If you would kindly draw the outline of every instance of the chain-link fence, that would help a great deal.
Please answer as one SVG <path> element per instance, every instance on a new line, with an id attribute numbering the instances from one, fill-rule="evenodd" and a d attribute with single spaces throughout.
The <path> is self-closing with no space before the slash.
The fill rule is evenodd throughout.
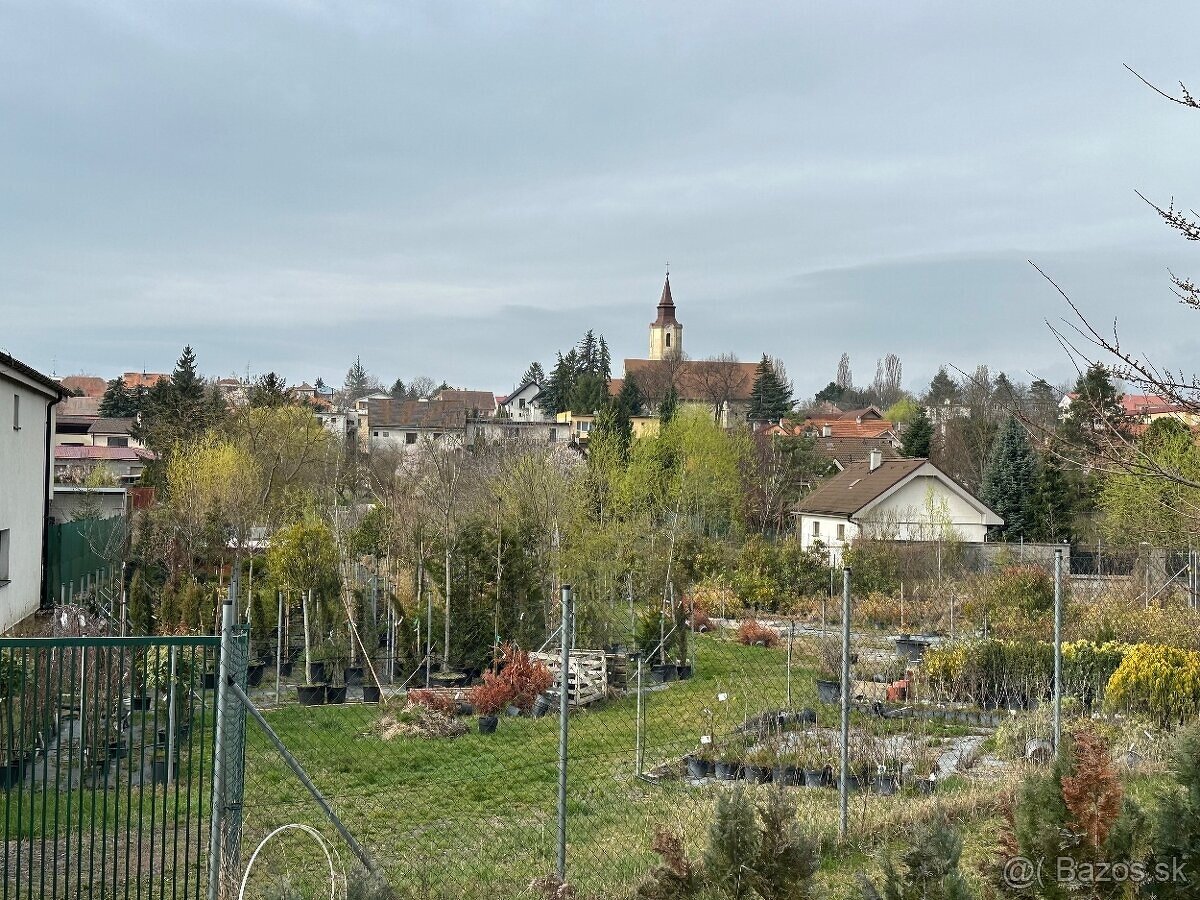
<path id="1" fill-rule="evenodd" d="M 741 608 L 733 597 L 666 592 L 651 602 L 632 600 L 622 584 L 578 589 L 568 629 L 567 729 L 560 714 L 564 633 L 560 603 L 514 612 L 472 605 L 467 585 L 453 584 L 451 612 L 431 590 L 404 601 L 373 580 L 343 605 L 277 602 L 244 610 L 252 622 L 231 673 L 254 707 L 246 725 L 215 735 L 220 700 L 216 638 L 136 639 L 100 648 L 101 638 L 7 648 L 6 885 L 11 896 L 200 896 L 206 890 L 213 780 L 221 779 L 223 895 L 264 898 L 328 896 L 330 879 L 374 869 L 395 897 L 626 897 L 657 861 L 653 847 L 660 832 L 676 833 L 693 854 L 706 846 L 716 798 L 735 783 L 753 791 L 784 789 L 804 824 L 832 849 L 840 831 L 839 780 L 849 793 L 848 826 L 858 851 L 886 845 L 935 803 L 952 806 L 994 789 L 983 776 L 942 796 L 1003 716 L 1048 703 L 1053 691 L 1055 548 L 992 548 L 985 555 L 948 547 L 880 544 L 851 553 L 853 606 L 847 694 L 841 688 L 841 569 L 830 594 L 798 598 L 771 615 Z M 1194 607 L 1195 568 L 1175 569 L 1179 553 L 1135 550 L 1129 574 L 1082 574 L 1065 554 L 1061 565 L 1062 635 L 1067 642 L 1158 640 L 1195 647 L 1200 623 Z M 1102 703 L 1105 680 L 1119 656 L 1069 656 L 1063 670 L 1064 693 L 1085 709 Z M 318 652 L 317 635 L 340 610 L 354 639 L 348 649 Z M 848 698 L 847 779 L 841 780 L 840 703 Z M 1047 745 L 1049 719 L 1029 727 L 1030 746 Z M 221 746 L 235 767 L 222 774 L 212 767 Z M 242 710 L 231 687 L 223 702 Z M 572 893 L 556 888 L 561 869 Z"/>

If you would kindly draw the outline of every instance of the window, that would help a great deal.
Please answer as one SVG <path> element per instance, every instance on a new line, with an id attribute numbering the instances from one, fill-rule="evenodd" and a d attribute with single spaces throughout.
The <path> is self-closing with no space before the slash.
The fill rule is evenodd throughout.
<path id="1" fill-rule="evenodd" d="M 390 437 L 390 432 L 388 431 L 384 431 L 383 434 L 384 437 Z"/>
<path id="2" fill-rule="evenodd" d="M 110 436 L 107 441 L 107 446 L 112 447 L 129 447 L 129 438 L 122 436 Z"/>
<path id="3" fill-rule="evenodd" d="M 522 398 L 519 401 L 519 409 L 525 409 L 527 404 L 526 399 Z"/>
<path id="4" fill-rule="evenodd" d="M 839 523 L 837 526 L 837 540 L 843 542 L 845 541 L 845 524 Z"/>
<path id="5" fill-rule="evenodd" d="M 671 336 L 672 338 L 671 332 L 667 331 L 665 334 L 665 346 L 669 348 L 671 345 Z"/>
<path id="6" fill-rule="evenodd" d="M 417 434 L 413 432 L 407 432 L 405 435 L 405 444 L 412 445 L 417 443 Z"/>
<path id="7" fill-rule="evenodd" d="M 549 439 L 551 443 L 557 442 L 557 428 L 551 428 L 550 430 Z"/>
<path id="8" fill-rule="evenodd" d="M 9 560 L 10 530 L 3 528 L 0 532 L 0 586 L 8 583 L 10 579 L 9 568 Z"/>
<path id="9" fill-rule="evenodd" d="M 380 436 L 380 432 L 378 431 L 374 431 L 373 434 L 374 437 L 378 437 Z"/>
<path id="10" fill-rule="evenodd" d="M 820 533 L 820 521 L 814 520 L 812 524 L 812 535 L 815 537 L 819 537 Z"/>
<path id="11" fill-rule="evenodd" d="M 13 430 L 20 430 L 21 426 L 20 421 L 20 394 L 13 394 Z"/>
<path id="12" fill-rule="evenodd" d="M 433 440 L 437 440 L 441 439 L 442 435 L 443 434 L 435 432 L 433 435 Z"/>

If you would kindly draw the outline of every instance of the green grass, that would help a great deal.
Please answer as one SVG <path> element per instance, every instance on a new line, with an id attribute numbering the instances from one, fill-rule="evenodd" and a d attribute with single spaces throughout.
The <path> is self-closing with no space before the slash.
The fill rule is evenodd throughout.
<path id="1" fill-rule="evenodd" d="M 554 870 L 558 741 L 558 718 L 503 718 L 495 735 L 474 733 L 453 739 L 381 739 L 374 731 L 376 708 L 353 704 L 339 707 L 285 707 L 266 713 L 270 722 L 355 836 L 366 845 L 404 896 L 457 898 L 526 896 L 530 879 Z M 570 724 L 569 874 L 581 898 L 625 896 L 656 859 L 649 847 L 656 828 L 670 828 L 685 834 L 694 853 L 702 849 L 717 786 L 694 787 L 673 778 L 657 783 L 635 777 L 636 698 L 629 696 L 573 713 Z M 695 677 L 645 694 L 645 771 L 673 762 L 698 745 L 701 734 L 728 735 L 749 716 L 786 705 L 786 656 L 783 648 L 748 647 L 706 636 L 697 640 Z M 274 826 L 301 821 L 333 834 L 267 740 L 252 725 L 247 756 L 246 856 Z M 792 673 L 792 706 L 817 708 L 819 725 L 836 726 L 836 709 L 816 704 L 811 661 L 795 658 Z M 804 821 L 827 833 L 836 822 L 836 793 L 795 789 Z M 961 726 L 884 720 L 855 713 L 855 725 L 881 734 L 917 728 L 931 737 L 962 734 Z M 308 845 L 291 838 L 264 854 L 279 868 L 312 867 L 316 862 Z M 912 798 L 871 798 L 873 810 L 929 802 Z M 843 881 L 844 871 L 837 865 L 829 876 Z"/>

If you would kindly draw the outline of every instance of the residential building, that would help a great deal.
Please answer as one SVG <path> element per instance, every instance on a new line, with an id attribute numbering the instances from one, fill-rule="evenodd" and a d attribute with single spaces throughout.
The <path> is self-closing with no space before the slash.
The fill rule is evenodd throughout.
<path id="1" fill-rule="evenodd" d="M 393 401 L 392 395 L 385 393 L 376 393 L 355 400 L 351 406 L 352 411 L 356 414 L 358 422 L 358 432 L 360 447 L 364 449 L 370 449 L 370 420 L 371 416 L 370 407 L 373 402 L 377 403 L 381 401 Z"/>
<path id="2" fill-rule="evenodd" d="M 595 426 L 595 414 L 576 414 L 568 411 L 557 415 L 557 422 L 560 427 L 559 432 L 555 437 L 556 440 L 573 442 L 586 446 Z M 657 434 L 660 427 L 660 419 L 652 416 L 633 416 L 630 420 L 633 437 L 638 438 Z"/>
<path id="3" fill-rule="evenodd" d="M 51 507 L 51 516 L 55 522 L 68 522 L 84 516 L 103 519 L 114 518 L 125 514 L 130 490 L 124 486 L 89 487 L 80 485 L 55 484 Z"/>
<path id="4" fill-rule="evenodd" d="M 370 398 L 365 419 L 370 423 L 366 446 L 373 452 L 382 449 L 394 449 L 412 453 L 422 445 L 432 442 L 442 446 L 461 446 L 466 437 L 467 419 L 472 410 L 463 403 L 440 400 L 395 400 L 388 396 Z M 363 426 L 360 418 L 360 433 Z"/>
<path id="5" fill-rule="evenodd" d="M 127 390 L 135 390 L 139 388 L 148 390 L 152 388 L 160 381 L 170 379 L 170 374 L 164 373 L 149 373 L 144 371 L 140 373 L 136 372 L 126 372 L 122 374 L 122 379 L 124 386 Z"/>
<path id="6" fill-rule="evenodd" d="M 342 439 L 357 438 L 359 429 L 359 418 L 357 413 L 352 410 L 341 410 L 325 407 L 316 400 L 317 405 L 313 412 L 324 428 L 332 434 Z"/>
<path id="7" fill-rule="evenodd" d="M 985 504 L 926 459 L 885 460 L 879 450 L 872 451 L 867 462 L 855 462 L 821 484 L 796 505 L 793 511 L 803 548 L 827 547 L 835 558 L 859 536 L 900 541 L 920 541 L 953 540 L 964 543 L 984 543 L 988 528 L 1003 525 L 1003 520 Z"/>
<path id="8" fill-rule="evenodd" d="M 61 377 L 60 382 L 65 393 L 72 395 L 97 398 L 102 398 L 107 390 L 107 382 L 102 378 L 95 376 L 79 375 Z"/>
<path id="9" fill-rule="evenodd" d="M 538 401 L 542 391 L 541 386 L 535 382 L 530 381 L 523 384 L 506 397 L 497 398 L 497 416 L 514 421 L 541 422 L 552 421 L 552 417 L 548 416 L 542 409 Z"/>
<path id="10" fill-rule="evenodd" d="M 51 499 L 53 495 L 52 464 L 55 406 L 64 394 L 60 383 L 0 351 L 0 632 L 5 632 L 38 610 L 45 594 L 46 554 Z"/>
<path id="11" fill-rule="evenodd" d="M 147 464 L 155 459 L 155 454 L 147 449 L 125 446 L 65 445 L 61 444 L 54 447 L 54 477 L 56 482 L 66 484 L 82 484 L 96 467 L 102 467 L 119 484 L 130 485 L 138 481 Z"/>

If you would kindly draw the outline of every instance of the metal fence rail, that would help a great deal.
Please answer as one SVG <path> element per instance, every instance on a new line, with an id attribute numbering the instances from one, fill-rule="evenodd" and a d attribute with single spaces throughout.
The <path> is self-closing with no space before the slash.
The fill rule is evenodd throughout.
<path id="1" fill-rule="evenodd" d="M 220 645 L 219 637 L 174 637 L 166 638 L 0 638 L 0 739 L 3 818 L 3 898 L 143 897 L 200 898 L 205 890 L 213 732 L 215 668 Z"/>

